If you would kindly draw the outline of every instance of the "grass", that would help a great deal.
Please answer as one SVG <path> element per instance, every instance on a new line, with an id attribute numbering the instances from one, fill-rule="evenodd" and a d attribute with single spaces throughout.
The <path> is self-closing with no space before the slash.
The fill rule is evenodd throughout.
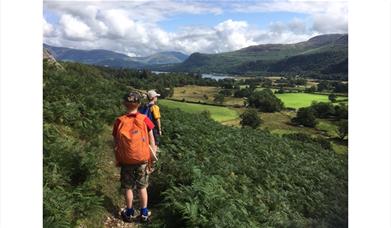
<path id="1" fill-rule="evenodd" d="M 217 87 L 207 86 L 203 86 L 189 85 L 187 86 L 179 87 L 175 87 L 174 89 L 174 93 L 172 97 L 174 99 L 179 100 L 184 99 L 188 101 L 192 101 L 196 102 L 200 101 L 209 103 L 213 103 L 214 95 L 218 94 L 218 89 Z"/>
<path id="2" fill-rule="evenodd" d="M 261 128 L 269 131 L 273 134 L 278 135 L 296 133 L 304 133 L 324 138 L 333 138 L 337 137 L 337 128 L 333 122 L 328 120 L 320 119 L 316 128 L 310 128 L 291 125 L 291 119 L 297 114 L 293 111 L 283 111 L 274 113 L 260 113 L 260 116 L 263 121 Z M 188 103 L 168 100 L 159 100 L 160 103 L 170 108 L 178 108 L 186 112 L 195 113 L 200 113 L 206 109 L 210 112 L 213 119 L 226 125 L 240 127 L 240 120 L 239 115 L 245 110 L 242 108 L 231 108 L 208 105 Z M 217 94 L 219 89 L 217 87 L 188 85 L 183 87 L 175 87 L 173 99 L 208 103 L 213 105 L 213 97 Z M 283 94 L 276 94 L 282 101 L 286 107 L 298 109 L 298 108 L 310 106 L 313 101 L 322 102 L 329 102 L 328 95 L 324 94 L 294 93 L 285 93 Z M 226 97 L 223 105 L 243 105 L 243 98 Z M 338 153 L 347 153 L 347 146 L 332 141 L 333 149 Z M 338 96 L 336 104 L 349 102 L 347 96 Z M 265 88 L 259 87 L 255 90 L 261 90 Z"/>
<path id="3" fill-rule="evenodd" d="M 348 146 L 346 145 L 337 144 L 333 142 L 332 141 L 332 146 L 333 150 L 337 153 L 342 154 L 348 153 Z"/>
<path id="4" fill-rule="evenodd" d="M 214 106 L 210 105 L 196 104 L 181 102 L 169 100 L 159 100 L 159 104 L 169 108 L 178 108 L 182 110 L 183 111 L 190 113 L 200 113 L 204 111 L 209 111 L 211 115 L 211 118 L 219 122 L 231 121 L 239 118 L 239 116 L 238 112 L 232 109 L 226 107 Z"/>
<path id="5" fill-rule="evenodd" d="M 320 130 L 321 131 L 325 132 L 331 137 L 338 137 L 338 132 L 337 134 L 338 128 L 335 124 L 334 125 L 331 121 L 322 119 L 318 119 L 319 123 L 317 124 L 316 129 Z"/>
<path id="6" fill-rule="evenodd" d="M 172 98 L 176 100 L 183 100 L 196 102 L 200 101 L 206 103 L 213 104 L 214 96 L 218 93 L 219 89 L 216 87 L 209 86 L 205 86 L 187 85 L 189 86 L 177 87 L 175 88 Z M 329 102 L 328 95 L 322 94 L 296 93 L 285 93 L 283 94 L 276 94 L 277 97 L 281 99 L 285 106 L 285 107 L 298 109 L 298 108 L 310 106 L 313 101 L 322 102 Z M 230 106 L 237 105 L 242 106 L 244 99 L 240 98 L 230 97 L 226 97 L 223 104 Z M 337 97 L 337 103 L 348 103 L 347 97 Z M 262 90 L 265 88 L 260 87 L 256 88 L 256 92 Z M 271 89 L 274 93 L 277 89 Z"/>
<path id="7" fill-rule="evenodd" d="M 285 106 L 285 107 L 298 109 L 299 108 L 306 107 L 310 106 L 313 101 L 322 102 L 329 102 L 328 97 L 327 95 L 312 94 L 306 93 L 286 93 L 282 94 L 276 94 L 276 96 L 280 99 L 281 99 Z M 342 99 L 346 99 L 346 97 L 337 97 L 337 101 Z"/>
<path id="8" fill-rule="evenodd" d="M 205 103 L 214 104 L 214 96 L 218 93 L 219 89 L 220 88 L 209 86 L 208 86 L 186 85 L 188 86 L 179 87 L 175 87 L 174 89 L 174 93 L 172 97 L 173 99 L 177 100 L 181 100 L 183 99 L 187 101 L 197 102 L 200 101 Z M 226 105 L 231 106 L 236 105 L 243 106 L 244 102 L 245 101 L 241 98 L 229 97 L 225 97 L 224 102 L 223 104 Z"/>
<path id="9" fill-rule="evenodd" d="M 260 116 L 263 121 L 260 128 L 265 130 L 269 130 L 272 134 L 282 136 L 280 135 L 286 134 L 301 133 L 308 134 L 314 136 L 331 140 L 333 150 L 339 153 L 347 153 L 348 149 L 347 145 L 342 143 L 336 139 L 337 135 L 337 127 L 332 121 L 323 119 L 318 119 L 319 123 L 317 124 L 316 128 L 312 128 L 296 126 L 291 124 L 291 118 L 295 116 L 295 112 L 289 111 L 281 111 L 283 112 L 267 113 L 260 113 Z M 239 126 L 239 124 L 236 125 Z"/>
<path id="10" fill-rule="evenodd" d="M 317 134 L 318 131 L 312 128 L 303 127 L 295 126 L 291 124 L 291 118 L 295 116 L 295 112 L 283 111 L 282 112 L 268 113 L 261 113 L 260 116 L 263 122 L 261 125 L 262 130 L 263 129 L 268 130 L 272 133 L 278 135 L 294 133 L 300 133 Z"/>

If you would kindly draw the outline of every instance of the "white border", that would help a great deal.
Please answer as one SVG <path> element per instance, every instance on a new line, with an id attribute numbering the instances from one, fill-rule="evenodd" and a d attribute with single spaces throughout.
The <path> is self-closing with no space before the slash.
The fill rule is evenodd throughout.
<path id="1" fill-rule="evenodd" d="M 349 7 L 349 92 L 349 141 L 349 223 L 350 227 L 391 227 L 391 190 L 390 186 L 391 174 L 390 164 L 391 158 L 390 144 L 391 114 L 390 110 L 391 60 L 390 56 L 391 52 L 390 21 L 391 0 L 361 1 L 351 0 Z"/>
<path id="2" fill-rule="evenodd" d="M 1 182 L 0 199 L 1 207 L 0 227 L 42 227 L 42 53 L 42 4 L 41 0 L 16 1 L 12 0 L 2 1 L 0 8 L 0 58 L 1 62 L 0 69 L 1 80 L 0 85 L 0 102 L 1 108 L 0 123 L 1 129 L 0 134 L 1 138 L 0 145 L 1 156 L 0 161 L 0 178 Z"/>
<path id="3" fill-rule="evenodd" d="M 4 0 L 0 2 L 0 77 L 0 125 L 1 129 L 0 154 L 0 227 L 42 227 L 42 222 L 42 59 L 41 55 L 42 47 L 42 2 L 38 0 L 19 1 Z M 391 192 L 390 183 L 391 177 L 390 135 L 391 120 L 390 102 L 391 69 L 391 52 L 390 19 L 391 0 L 367 1 L 351 0 L 349 6 L 349 57 L 350 111 L 349 183 L 349 227 L 391 227 Z"/>

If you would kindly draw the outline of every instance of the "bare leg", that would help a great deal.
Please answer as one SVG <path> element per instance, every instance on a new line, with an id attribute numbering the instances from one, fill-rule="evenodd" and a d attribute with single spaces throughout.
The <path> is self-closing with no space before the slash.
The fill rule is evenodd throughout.
<path id="1" fill-rule="evenodd" d="M 125 196 L 127 207 L 128 208 L 132 208 L 133 197 L 133 193 L 132 189 L 126 189 L 125 192 Z"/>
<path id="2" fill-rule="evenodd" d="M 147 188 L 141 188 L 143 189 L 139 189 L 140 206 L 140 208 L 147 208 L 148 199 Z"/>

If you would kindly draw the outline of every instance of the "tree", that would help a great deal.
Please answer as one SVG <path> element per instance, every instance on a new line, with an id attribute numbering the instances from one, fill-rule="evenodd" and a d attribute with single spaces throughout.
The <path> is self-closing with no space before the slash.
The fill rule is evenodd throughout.
<path id="1" fill-rule="evenodd" d="M 334 103 L 335 101 L 336 103 L 336 95 L 332 93 L 332 94 L 329 95 L 328 98 L 330 101 Z"/>
<path id="2" fill-rule="evenodd" d="M 218 104 L 222 104 L 224 101 L 224 95 L 219 93 L 220 94 L 216 94 L 214 97 L 214 102 Z"/>
<path id="3" fill-rule="evenodd" d="M 219 93 L 220 94 L 221 94 L 226 97 L 231 96 L 232 95 L 232 91 L 229 89 L 222 89 L 224 90 L 220 90 Z"/>
<path id="4" fill-rule="evenodd" d="M 333 91 L 337 93 L 348 93 L 348 83 L 337 82 L 333 82 L 332 84 L 334 88 Z"/>
<path id="5" fill-rule="evenodd" d="M 249 87 L 247 88 L 251 91 L 254 91 L 256 89 L 257 85 L 257 83 L 255 82 L 251 82 L 250 84 L 249 82 Z"/>
<path id="6" fill-rule="evenodd" d="M 223 79 L 219 81 L 219 86 L 220 84 L 221 88 L 226 89 L 233 89 L 235 84 L 235 80 L 231 79 L 230 79 L 224 78 L 226 79 Z"/>
<path id="7" fill-rule="evenodd" d="M 262 82 L 262 87 L 269 88 L 271 87 L 273 83 L 272 80 L 268 79 L 264 79 L 263 84 Z"/>
<path id="8" fill-rule="evenodd" d="M 169 94 L 173 94 L 173 91 L 171 91 L 171 88 L 166 88 L 162 86 L 158 86 L 156 89 L 156 91 L 160 94 L 160 98 L 164 99 L 165 98 L 169 96 L 171 95 Z"/>
<path id="9" fill-rule="evenodd" d="M 314 86 L 309 87 L 311 88 L 306 88 L 305 91 L 307 93 L 312 93 L 316 92 L 316 87 Z"/>
<path id="10" fill-rule="evenodd" d="M 241 120 L 240 123 L 242 127 L 248 126 L 255 129 L 256 128 L 262 123 L 261 119 L 258 114 L 257 110 L 253 109 L 249 109 L 240 115 Z"/>
<path id="11" fill-rule="evenodd" d="M 314 110 L 314 113 L 316 117 L 321 118 L 328 118 L 335 115 L 335 110 L 334 105 L 328 102 L 313 102 L 310 107 Z"/>
<path id="12" fill-rule="evenodd" d="M 344 140 L 345 137 L 348 136 L 348 121 L 346 120 L 342 120 L 337 123 L 338 128 L 337 131 L 338 135 L 341 140 Z"/>
<path id="13" fill-rule="evenodd" d="M 174 87 L 172 86 L 170 86 L 169 91 L 169 95 L 167 96 L 172 97 L 174 94 Z"/>
<path id="14" fill-rule="evenodd" d="M 149 70 L 143 69 L 141 75 L 142 78 L 145 79 L 149 78 L 151 74 L 151 72 Z"/>
<path id="15" fill-rule="evenodd" d="M 335 106 L 335 116 L 337 120 L 346 119 L 348 119 L 348 108 L 347 106 L 343 104 L 338 104 L 340 105 Z"/>
<path id="16" fill-rule="evenodd" d="M 281 87 L 274 93 L 278 94 L 282 94 L 286 92 L 285 91 L 283 87 Z"/>
<path id="17" fill-rule="evenodd" d="M 234 97 L 241 98 L 245 97 L 249 97 L 251 95 L 252 91 L 250 88 L 243 88 L 245 89 L 236 90 L 234 93 Z"/>
<path id="18" fill-rule="evenodd" d="M 297 113 L 296 117 L 292 119 L 292 121 L 293 123 L 302 125 L 308 127 L 315 127 L 317 123 L 316 116 L 315 118 L 315 113 L 313 109 L 309 107 L 304 107 L 306 108 L 300 108 Z"/>
<path id="19" fill-rule="evenodd" d="M 283 108 L 283 104 L 281 100 L 275 96 L 275 94 L 269 89 L 264 89 L 264 90 L 253 92 L 249 98 L 248 99 L 248 103 L 250 107 L 256 108 L 261 111 L 266 112 L 274 112 L 279 111 Z"/>
<path id="20" fill-rule="evenodd" d="M 318 85 L 317 86 L 317 91 L 321 92 L 325 90 L 329 90 L 331 86 L 329 82 L 327 81 L 320 81 Z"/>

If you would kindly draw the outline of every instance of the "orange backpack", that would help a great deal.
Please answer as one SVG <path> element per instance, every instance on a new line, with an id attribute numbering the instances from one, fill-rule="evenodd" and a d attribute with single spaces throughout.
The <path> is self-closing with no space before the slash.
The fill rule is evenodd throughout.
<path id="1" fill-rule="evenodd" d="M 144 115 L 139 113 L 134 116 L 123 115 L 117 119 L 121 120 L 116 133 L 117 148 L 115 152 L 115 155 L 118 162 L 123 165 L 132 164 L 140 164 L 148 162 L 150 159 L 150 154 L 149 143 L 148 130 L 144 120 L 147 117 Z"/>

